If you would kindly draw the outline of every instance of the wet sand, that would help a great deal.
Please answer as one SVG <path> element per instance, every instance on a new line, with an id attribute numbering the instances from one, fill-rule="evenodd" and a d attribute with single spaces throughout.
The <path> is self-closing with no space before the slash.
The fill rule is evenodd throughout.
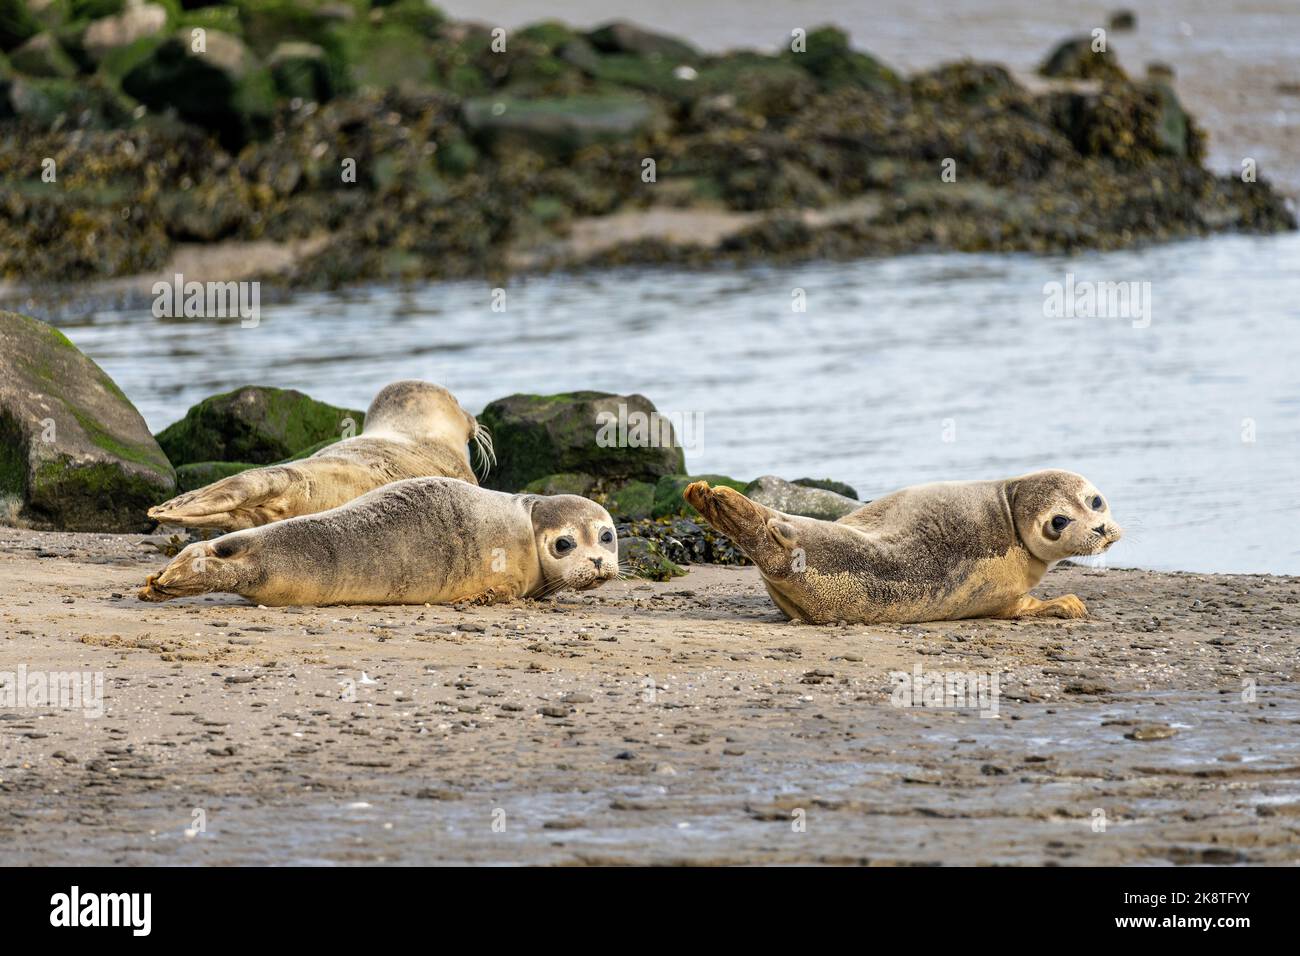
<path id="1" fill-rule="evenodd" d="M 0 536 L 0 672 L 87 670 L 104 674 L 103 717 L 43 706 L 0 709 L 0 864 L 483 863 L 1275 863 L 1300 861 L 1300 579 L 1068 568 L 1052 571 L 1039 593 L 1078 592 L 1094 612 L 1086 622 L 990 622 L 810 628 L 782 622 L 751 569 L 698 568 L 672 583 L 621 582 L 547 603 L 494 607 L 262 609 L 228 595 L 146 606 L 133 591 L 164 559 L 140 537 L 1 531 Z M 997 717 L 973 710 L 891 706 L 892 673 L 920 666 L 927 672 L 999 673 Z"/>

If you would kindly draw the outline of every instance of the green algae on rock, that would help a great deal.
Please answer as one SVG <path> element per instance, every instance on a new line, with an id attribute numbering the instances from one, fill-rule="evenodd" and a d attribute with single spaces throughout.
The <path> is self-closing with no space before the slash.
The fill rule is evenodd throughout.
<path id="1" fill-rule="evenodd" d="M 176 475 L 139 413 L 102 369 L 78 350 L 60 331 L 38 320 L 17 313 L 0 311 L 0 498 L 6 499 L 5 512 L 23 523 L 59 530 L 122 532 L 148 530 L 147 508 L 173 495 Z"/>
<path id="2" fill-rule="evenodd" d="M 287 459 L 314 446 L 361 432 L 365 413 L 326 404 L 295 390 L 250 385 L 205 399 L 190 408 L 182 419 L 170 425 L 157 435 L 158 442 L 173 464 L 179 466 L 213 462 L 271 464 Z"/>
<path id="3" fill-rule="evenodd" d="M 517 394 L 491 402 L 477 418 L 491 430 L 499 461 L 484 482 L 486 487 L 515 492 L 535 481 L 552 476 L 577 473 L 611 484 L 637 480 L 649 482 L 684 470 L 684 455 L 670 420 L 659 414 L 652 403 L 642 395 L 618 395 L 591 390 L 546 396 Z"/>

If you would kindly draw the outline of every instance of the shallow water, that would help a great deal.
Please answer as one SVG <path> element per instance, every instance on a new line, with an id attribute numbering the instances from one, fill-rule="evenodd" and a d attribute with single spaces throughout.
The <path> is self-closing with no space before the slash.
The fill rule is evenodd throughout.
<path id="1" fill-rule="evenodd" d="M 58 319 L 73 340 L 115 378 L 156 431 L 206 395 L 253 382 L 296 387 L 325 400 L 362 409 L 385 382 L 412 376 L 444 383 L 474 412 L 503 394 L 591 389 L 643 393 L 683 425 L 689 470 L 736 475 L 829 476 L 852 483 L 865 499 L 922 481 L 1006 476 L 1050 465 L 1081 471 L 1102 488 L 1129 534 L 1108 556 L 1113 565 L 1213 572 L 1300 573 L 1300 516 L 1294 488 L 1300 465 L 1300 236 L 1228 237 L 1112 254 L 1065 257 L 938 255 L 733 271 L 620 271 L 511 280 L 504 312 L 492 312 L 491 289 L 479 282 L 365 288 L 263 305 L 259 326 L 243 329 L 237 320 L 157 320 L 144 308 Z M 1078 280 L 1150 282 L 1149 327 L 1143 318 L 1046 318 L 1044 284 L 1065 281 L 1068 272 Z M 791 308 L 795 289 L 806 292 L 807 312 Z"/>

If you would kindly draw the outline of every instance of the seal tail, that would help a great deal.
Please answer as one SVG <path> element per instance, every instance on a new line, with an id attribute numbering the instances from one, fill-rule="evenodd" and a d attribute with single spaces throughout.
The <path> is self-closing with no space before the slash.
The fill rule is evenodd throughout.
<path id="1" fill-rule="evenodd" d="M 217 591 L 233 590 L 236 576 L 234 568 L 228 559 L 237 556 L 244 546 L 239 542 L 221 538 L 214 541 L 197 542 L 185 548 L 161 571 L 148 577 L 145 585 L 136 594 L 142 601 L 161 602 L 175 598 Z"/>
<path id="2" fill-rule="evenodd" d="M 159 523 L 231 531 L 258 526 L 298 512 L 299 500 L 306 498 L 307 482 L 299 471 L 284 467 L 268 467 L 255 469 L 227 477 L 211 484 L 176 497 L 148 510 L 148 516 Z"/>

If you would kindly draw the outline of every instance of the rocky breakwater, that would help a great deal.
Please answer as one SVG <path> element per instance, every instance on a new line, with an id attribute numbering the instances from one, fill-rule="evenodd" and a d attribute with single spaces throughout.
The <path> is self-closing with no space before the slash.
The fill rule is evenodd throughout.
<path id="1" fill-rule="evenodd" d="M 683 40 L 621 22 L 584 32 L 550 20 L 512 31 L 450 20 L 423 0 L 235 0 L 227 3 L 124 0 L 0 0 L 0 173 L 9 187 L 0 198 L 0 278 L 27 283 L 163 273 L 181 248 L 268 242 L 296 251 L 275 259 L 280 281 L 319 288 L 358 280 L 454 277 L 587 264 L 733 261 L 888 254 L 925 249 L 1054 251 L 1114 247 L 1224 231 L 1272 232 L 1296 227 L 1293 215 L 1266 179 L 1215 175 L 1204 167 L 1204 134 L 1181 105 L 1167 73 L 1136 77 L 1122 63 L 1122 39 L 1100 54 L 1078 40 L 1046 52 L 1040 77 L 1016 77 L 997 64 L 960 62 L 906 77 L 852 43 L 840 29 L 812 24 L 772 41 L 775 52 L 704 53 Z M 254 276 L 271 259 L 252 255 L 242 271 Z"/>

